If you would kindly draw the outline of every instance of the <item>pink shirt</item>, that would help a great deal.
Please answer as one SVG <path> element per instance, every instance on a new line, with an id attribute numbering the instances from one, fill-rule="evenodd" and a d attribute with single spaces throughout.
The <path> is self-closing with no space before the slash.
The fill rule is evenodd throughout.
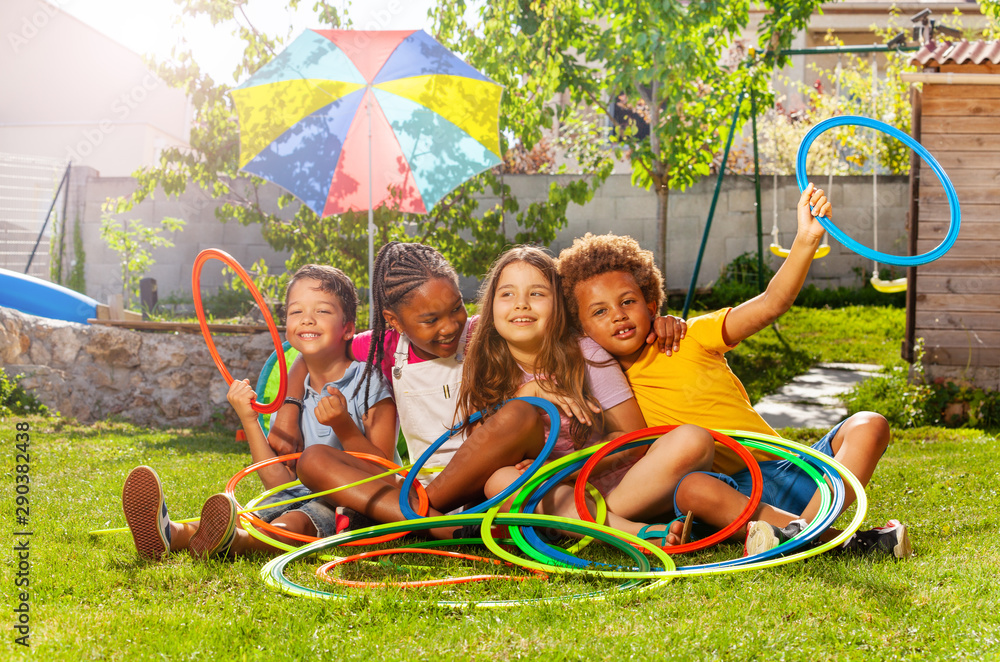
<path id="1" fill-rule="evenodd" d="M 579 342 L 581 350 L 586 361 L 585 370 L 587 384 L 591 393 L 603 410 L 607 410 L 632 398 L 633 394 L 626 378 L 619 365 L 610 354 L 590 338 L 580 337 Z M 570 433 L 570 418 L 560 414 L 560 431 L 549 461 L 556 460 L 577 450 L 572 441 Z M 598 476 L 592 476 L 591 481 L 602 493 L 606 493 L 615 487 L 633 462 L 629 462 L 626 466 L 615 467 Z M 595 428 L 585 446 L 591 445 L 599 441 L 602 435 L 600 430 Z M 525 372 L 524 383 L 530 381 L 533 377 Z M 548 436 L 549 426 L 546 416 L 545 433 Z"/>
<path id="2" fill-rule="evenodd" d="M 394 364 L 394 356 L 401 335 L 391 328 L 385 331 L 384 336 L 383 356 L 380 368 L 387 383 L 392 390 L 392 380 L 391 371 Z M 352 354 L 355 359 L 362 362 L 366 362 L 371 346 L 372 331 L 368 330 L 356 335 L 353 339 L 351 349 Z M 424 359 L 415 354 L 411 340 L 408 350 L 407 362 L 410 364 L 423 362 L 429 359 Z M 468 335 L 474 330 L 478 315 L 473 315 L 468 319 L 467 324 L 469 328 Z"/>

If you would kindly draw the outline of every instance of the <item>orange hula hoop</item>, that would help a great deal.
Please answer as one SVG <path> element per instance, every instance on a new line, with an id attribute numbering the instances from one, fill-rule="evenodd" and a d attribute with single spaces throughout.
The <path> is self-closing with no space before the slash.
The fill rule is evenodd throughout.
<path id="1" fill-rule="evenodd" d="M 472 582 L 493 580 L 522 581 L 533 579 L 547 580 L 548 576 L 540 570 L 528 569 L 535 576 L 497 575 L 487 574 L 403 582 L 372 582 L 348 580 L 330 575 L 328 571 L 337 566 L 356 561 L 390 555 L 407 554 L 420 554 L 441 556 L 458 559 L 485 562 L 495 565 L 515 566 L 508 562 L 444 550 L 403 548 L 395 549 L 370 551 L 347 557 L 336 559 L 321 566 L 316 571 L 317 577 L 333 584 L 361 588 L 383 588 L 387 587 L 410 588 L 457 585 Z"/>
<path id="2" fill-rule="evenodd" d="M 200 274 L 205 263 L 210 259 L 217 259 L 233 269 L 247 287 L 262 313 L 271 335 L 280 368 L 279 390 L 273 401 L 265 405 L 252 399 L 251 404 L 254 411 L 263 414 L 274 413 L 283 405 L 287 388 L 287 368 L 282 347 L 283 344 L 266 302 L 243 267 L 230 254 L 218 249 L 211 248 L 200 251 L 194 263 L 192 273 L 192 289 L 195 309 L 201 331 L 214 362 L 229 386 L 234 380 L 222 361 L 208 328 L 200 292 Z"/>
<path id="3" fill-rule="evenodd" d="M 742 445 L 730 437 L 717 431 L 706 428 L 716 442 L 721 443 L 734 451 L 747 466 L 752 478 L 752 487 L 750 496 L 745 508 L 736 519 L 724 528 L 703 539 L 673 546 L 659 546 L 667 554 L 685 553 L 699 550 L 726 539 L 750 519 L 760 502 L 762 495 L 762 474 L 756 458 Z M 657 438 L 679 427 L 678 425 L 664 425 L 634 431 L 609 442 L 591 456 L 579 472 L 574 488 L 575 503 L 579 517 L 584 521 L 595 522 L 587 507 L 585 487 L 596 464 L 616 449 L 634 441 Z"/>
<path id="4" fill-rule="evenodd" d="M 299 458 L 302 452 L 267 459 L 251 465 L 234 474 L 225 486 L 225 492 L 233 498 L 242 511 L 243 507 L 235 497 L 235 487 L 247 476 L 266 466 Z M 255 527 L 282 538 L 295 540 L 304 543 L 311 543 L 321 539 L 289 531 L 274 526 L 264 521 L 253 513 L 241 513 L 241 517 L 247 518 Z M 378 544 L 395 540 L 407 535 L 410 531 L 404 531 L 370 538 L 367 538 L 344 544 L 344 546 L 365 546 Z M 373 463 L 389 469 L 396 469 L 400 466 L 388 460 L 374 455 L 344 451 L 350 455 Z M 418 498 L 417 512 L 422 516 L 426 516 L 429 510 L 429 500 L 422 484 L 416 481 L 415 488 Z M 404 476 L 408 472 L 399 472 Z"/>

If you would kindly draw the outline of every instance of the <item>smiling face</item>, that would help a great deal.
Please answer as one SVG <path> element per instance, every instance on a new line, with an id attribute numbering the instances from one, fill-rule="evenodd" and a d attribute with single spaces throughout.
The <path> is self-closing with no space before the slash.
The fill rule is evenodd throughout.
<path id="1" fill-rule="evenodd" d="M 415 290 L 396 312 L 385 310 L 383 314 L 387 324 L 400 333 L 408 337 L 416 355 L 425 360 L 450 357 L 456 353 L 460 337 L 468 316 L 461 293 L 453 281 L 445 278 L 433 278 Z"/>
<path id="2" fill-rule="evenodd" d="M 321 289 L 322 283 L 315 279 L 303 278 L 296 281 L 288 291 L 286 309 L 286 338 L 306 359 L 323 357 L 329 359 L 335 359 L 346 355 L 346 343 L 350 341 L 354 334 L 354 323 L 345 321 L 345 317 L 341 303 L 337 295 Z"/>
<path id="3" fill-rule="evenodd" d="M 656 304 L 646 302 L 634 277 L 627 272 L 611 271 L 578 282 L 574 289 L 581 330 L 615 357 L 626 369 L 632 365 L 646 346 L 645 340 L 650 330 Z"/>
<path id="4" fill-rule="evenodd" d="M 493 301 L 493 322 L 498 333 L 507 343 L 514 357 L 520 362 L 531 365 L 535 354 L 540 350 L 554 310 L 555 303 L 553 290 L 547 278 L 539 269 L 521 260 L 507 265 L 498 276 Z"/>

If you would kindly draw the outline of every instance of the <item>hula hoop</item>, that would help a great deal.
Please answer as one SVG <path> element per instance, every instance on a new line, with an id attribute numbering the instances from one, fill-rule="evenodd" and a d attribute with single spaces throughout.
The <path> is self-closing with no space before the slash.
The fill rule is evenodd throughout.
<path id="1" fill-rule="evenodd" d="M 525 472 L 509 486 L 495 496 L 473 507 L 465 509 L 461 512 L 468 514 L 482 512 L 504 501 L 512 494 L 521 488 L 543 465 L 553 450 L 558 437 L 560 422 L 559 410 L 549 401 L 536 397 L 519 397 L 511 400 L 522 400 L 546 412 L 550 420 L 550 429 L 548 437 L 539 454 Z M 416 477 L 424 465 L 438 448 L 460 430 L 456 427 L 446 431 L 425 450 L 417 461 L 413 463 L 409 474 L 405 477 L 401 488 L 399 506 L 404 516 L 411 520 L 422 516 L 414 512 L 409 504 L 409 494 Z M 474 423 L 482 418 L 482 412 L 477 412 L 468 418 L 468 423 Z"/>
<path id="2" fill-rule="evenodd" d="M 264 467 L 273 464 L 300 458 L 301 452 L 260 461 L 239 471 L 230 479 L 224 490 L 240 505 L 234 494 L 235 488 L 244 478 Z M 256 529 L 262 529 L 272 534 L 306 543 L 311 543 L 322 539 L 285 530 L 274 526 L 250 512 L 242 512 L 241 517 Z M 347 452 L 351 456 L 377 464 L 387 468 L 403 471 L 400 467 L 387 459 L 363 453 Z M 352 546 L 373 545 L 391 541 L 407 535 L 408 531 L 355 541 Z M 418 483 L 417 493 L 418 497 L 418 508 L 425 516 L 429 509 L 429 501 L 423 486 Z M 281 549 L 288 549 L 287 544 L 263 535 L 255 537 Z M 307 498 L 314 498 L 324 493 L 316 493 Z M 271 507 L 277 504 L 269 504 L 264 507 Z M 373 476 L 365 482 L 378 476 Z M 335 491 L 344 488 L 334 488 Z M 240 510 L 247 510 L 240 506 Z M 304 496 L 301 500 L 307 500 Z"/>
<path id="3" fill-rule="evenodd" d="M 510 563 L 478 556 L 445 550 L 401 548 L 403 549 L 376 550 L 333 560 L 319 567 L 316 571 L 316 576 L 332 584 L 360 588 L 416 588 L 454 585 L 491 580 L 522 581 L 533 579 L 547 580 L 548 576 L 540 571 L 528 570 L 532 574 L 527 576 L 507 575 L 492 575 L 488 574 L 452 577 L 440 579 L 400 582 L 372 582 L 348 580 L 332 576 L 329 573 L 334 567 L 361 560 L 391 555 L 414 554 L 432 555 L 457 559 L 483 562 L 498 566 L 517 567 Z"/>
<path id="4" fill-rule="evenodd" d="M 668 554 L 684 553 L 705 548 L 726 539 L 748 521 L 758 506 L 762 495 L 763 481 L 758 462 L 743 446 L 728 436 L 713 430 L 708 430 L 714 440 L 730 448 L 742 459 L 750 472 L 752 483 L 751 495 L 746 506 L 737 518 L 726 527 L 703 539 L 679 545 L 660 547 Z M 674 425 L 653 427 L 628 433 L 606 444 L 593 454 L 581 470 L 575 489 L 575 500 L 578 516 L 587 521 L 594 521 L 587 508 L 583 487 L 597 463 L 617 448 L 638 440 L 651 443 L 661 436 L 680 426 Z"/>
<path id="5" fill-rule="evenodd" d="M 546 471 L 540 473 L 519 492 L 512 503 L 510 511 L 531 514 L 548 491 L 552 489 L 581 467 L 589 456 L 598 450 L 601 446 L 595 446 L 572 453 L 549 464 Z M 579 543 L 564 550 L 541 540 L 533 526 L 510 529 L 511 540 L 525 553 L 530 557 L 541 562 L 551 561 L 569 567 L 584 568 L 596 564 L 579 558 L 573 555 L 583 547 Z M 605 520 L 606 504 L 601 497 L 596 519 Z M 612 567 L 603 563 L 595 563 L 600 566 Z M 605 504 L 604 512 L 600 509 L 600 504 Z M 618 450 L 623 451 L 632 447 L 628 446 Z M 588 482 L 587 487 L 593 488 Z"/>
<path id="6" fill-rule="evenodd" d="M 676 568 L 670 558 L 654 545 L 624 533 L 599 525 L 541 515 L 498 514 L 499 506 L 495 506 L 485 515 L 465 514 L 394 523 L 341 534 L 311 544 L 274 559 L 262 568 L 261 575 L 268 585 L 290 595 L 328 599 L 348 599 L 352 597 L 303 587 L 283 577 L 284 568 L 292 561 L 358 539 L 375 532 L 397 531 L 406 528 L 424 530 L 440 526 L 459 526 L 465 524 L 482 523 L 483 543 L 497 556 L 515 564 L 557 574 L 573 574 L 582 571 L 573 568 L 536 564 L 508 553 L 498 545 L 492 534 L 491 525 L 526 526 L 561 524 L 558 528 L 583 534 L 596 531 L 595 537 L 611 544 L 627 554 L 631 550 L 640 570 L 609 571 L 592 569 L 581 570 L 586 574 L 598 578 L 660 581 L 626 583 L 612 589 L 595 591 L 567 597 L 557 596 L 517 600 L 423 601 L 428 604 L 452 607 L 506 607 L 569 600 L 604 599 L 613 592 L 645 591 L 660 587 L 671 578 L 683 575 L 725 574 L 788 564 L 822 553 L 844 542 L 860 527 L 867 511 L 867 499 L 862 485 L 852 473 L 835 460 L 803 445 L 766 435 L 735 431 L 728 434 L 742 437 L 766 447 L 787 448 L 828 467 L 842 487 L 845 481 L 851 484 L 857 499 L 854 518 L 838 537 L 821 545 L 792 554 L 761 560 L 761 555 L 714 564 Z M 663 569 L 651 569 L 639 548 L 644 548 L 664 561 Z M 838 516 L 842 501 L 828 513 L 830 523 Z M 817 535 L 821 529 L 815 524 L 807 529 Z M 585 455 L 598 450 L 594 448 L 577 452 Z M 781 552 L 791 547 L 786 542 Z"/>
<path id="7" fill-rule="evenodd" d="M 679 574 L 696 576 L 715 574 L 726 574 L 748 570 L 775 567 L 791 563 L 815 556 L 834 548 L 846 541 L 861 525 L 867 511 L 867 498 L 862 484 L 848 469 L 833 458 L 825 455 L 809 447 L 774 436 L 742 431 L 724 431 L 736 438 L 772 444 L 774 448 L 786 448 L 826 466 L 843 480 L 833 481 L 835 489 L 839 481 L 841 488 L 845 482 L 850 484 L 856 495 L 856 507 L 855 516 L 839 536 L 825 543 L 786 555 L 776 555 L 773 550 L 757 555 L 757 561 L 752 557 L 717 563 L 678 567 Z M 840 504 L 828 514 L 829 521 L 822 531 L 838 518 Z M 818 536 L 820 532 L 818 525 L 812 537 Z M 800 536 L 813 529 L 812 524 Z M 769 554 L 773 558 L 760 558 Z M 782 551 L 788 550 L 787 545 Z"/>
<path id="8" fill-rule="evenodd" d="M 322 599 L 350 599 L 354 596 L 331 593 L 302 586 L 284 577 L 284 569 L 295 560 L 356 540 L 377 531 L 395 532 L 404 529 L 426 530 L 439 527 L 482 523 L 486 528 L 486 516 L 482 514 L 463 514 L 433 517 L 381 525 L 339 534 L 316 542 L 270 560 L 261 570 L 261 576 L 267 585 L 289 595 Z M 500 514 L 491 509 L 489 522 L 507 526 L 530 525 L 556 525 L 560 528 L 585 535 L 591 535 L 614 546 L 634 560 L 641 567 L 650 568 L 644 555 L 634 547 L 646 547 L 646 542 L 639 539 L 624 541 L 633 537 L 600 525 L 545 515 Z M 568 596 L 554 596 L 521 600 L 420 601 L 424 603 L 453 608 L 497 608 L 590 599 L 604 599 L 611 593 L 648 590 L 665 585 L 665 581 L 631 581 L 612 588 Z M 522 559 L 513 556 L 513 564 L 526 567 Z M 661 573 L 652 579 L 664 580 L 669 578 Z M 673 567 L 671 559 L 664 555 L 666 563 Z M 650 553 L 658 553 L 659 549 L 650 549 Z M 566 575 L 566 569 L 555 569 Z M 496 544 L 491 535 L 489 540 Z"/>
<path id="9" fill-rule="evenodd" d="M 214 362 L 228 385 L 232 385 L 233 378 L 222 361 L 208 328 L 201 297 L 200 284 L 200 274 L 205 262 L 211 259 L 219 260 L 233 269 L 247 287 L 261 311 L 272 338 L 280 370 L 279 390 L 273 401 L 265 405 L 253 399 L 251 403 L 253 410 L 261 414 L 275 413 L 284 403 L 288 380 L 286 363 L 284 357 L 283 344 L 266 302 L 243 267 L 229 254 L 218 249 L 210 248 L 201 251 L 195 259 L 192 272 L 192 290 L 195 309 L 201 331 Z"/>
<path id="10" fill-rule="evenodd" d="M 771 550 L 756 555 L 720 562 L 695 566 L 681 566 L 677 568 L 678 573 L 704 567 L 722 567 L 752 563 L 785 553 L 804 544 L 822 532 L 836 517 L 826 520 L 831 512 L 838 514 L 843 501 L 841 488 L 841 498 L 833 510 L 830 490 L 821 474 L 796 455 L 771 444 L 749 440 L 744 442 L 752 447 L 771 452 L 788 459 L 799 466 L 813 477 L 822 493 L 822 502 L 816 519 L 797 536 L 783 545 L 779 551 Z M 518 547 L 534 559 L 545 562 L 547 557 L 555 562 L 581 569 L 593 567 L 594 563 L 566 554 L 574 550 L 563 550 L 542 541 L 529 526 L 522 530 L 511 529 L 511 538 Z M 595 447 L 578 452 L 549 465 L 573 463 L 557 473 L 551 480 L 564 477 L 576 469 L 583 462 L 586 455 L 592 455 L 599 449 Z M 512 511 L 516 509 L 524 499 L 521 495 L 537 486 L 538 482 L 547 479 L 547 475 L 540 477 L 524 488 L 512 505 Z M 620 452 L 645 444 L 645 439 L 623 445 L 612 452 Z M 528 509 L 541 498 L 535 492 L 524 506 Z M 843 484 L 838 475 L 834 475 L 832 482 Z M 544 492 L 549 486 L 543 486 L 539 491 Z M 670 547 L 660 548 L 669 553 Z M 599 562 L 595 565 L 608 566 Z M 554 472 L 560 467 L 553 467 Z"/>
<path id="11" fill-rule="evenodd" d="M 867 247 L 847 235 L 834 225 L 828 217 L 820 216 L 816 218 L 829 234 L 850 250 L 876 262 L 898 266 L 917 266 L 936 260 L 947 252 L 954 244 L 959 234 L 961 217 L 959 202 L 955 188 L 944 170 L 928 150 L 910 136 L 887 124 L 871 118 L 861 116 L 844 115 L 829 118 L 818 123 L 807 133 L 798 149 L 796 164 L 796 179 L 800 191 L 804 191 L 808 183 L 806 168 L 806 158 L 813 141 L 822 133 L 837 126 L 854 125 L 874 129 L 891 136 L 902 142 L 915 152 L 928 164 L 937 176 L 943 187 L 950 207 L 950 226 L 945 238 L 937 247 L 923 254 L 914 256 L 901 256 L 889 255 Z"/>
<path id="12" fill-rule="evenodd" d="M 772 453 L 790 461 L 812 478 L 821 494 L 821 503 L 816 517 L 797 535 L 772 549 L 753 555 L 718 562 L 678 567 L 678 572 L 699 574 L 697 570 L 708 569 L 719 569 L 737 566 L 752 566 L 776 557 L 780 557 L 804 546 L 816 538 L 836 520 L 844 500 L 844 483 L 837 472 L 826 470 L 822 473 L 812 466 L 811 462 L 823 467 L 821 461 L 815 458 L 804 459 L 800 456 L 775 444 L 740 437 L 739 433 L 732 433 L 733 438 L 740 439 L 745 445 Z M 830 477 L 833 488 L 828 485 L 824 479 L 824 474 Z"/>
<path id="13" fill-rule="evenodd" d="M 583 571 L 599 577 L 638 578 L 652 578 L 676 575 L 697 575 L 720 574 L 781 565 L 820 554 L 847 540 L 860 525 L 867 507 L 863 486 L 847 469 L 832 459 L 806 446 L 774 437 L 743 432 L 727 432 L 734 437 L 744 438 L 747 445 L 785 456 L 809 473 L 811 470 L 818 487 L 822 477 L 803 460 L 784 449 L 788 448 L 805 456 L 822 467 L 833 483 L 836 494 L 831 498 L 831 490 L 824 480 L 822 488 L 823 500 L 819 516 L 796 537 L 771 550 L 752 556 L 711 563 L 678 567 L 672 572 L 657 569 L 644 574 L 631 571 L 606 571 L 593 568 L 593 564 L 571 557 L 563 557 L 558 549 L 542 544 L 548 552 L 558 553 L 560 561 L 564 559 L 579 572 Z M 858 510 L 850 525 L 835 540 L 792 554 L 788 553 L 815 538 L 839 517 L 839 511 L 843 504 L 843 482 L 841 475 L 847 478 L 858 495 Z M 492 539 L 492 532 L 483 524 L 483 541 L 493 553 L 508 561 L 517 562 L 516 558 L 486 539 Z M 560 571 L 558 566 L 544 565 L 545 560 L 533 555 L 531 556 L 544 564 L 529 566 L 551 573 Z M 523 551 L 527 551 L 519 540 L 516 529 L 511 529 L 512 538 Z M 596 452 L 595 448 L 577 452 L 581 455 Z M 568 458 L 578 461 L 576 457 L 568 456 L 557 461 L 561 462 Z"/>

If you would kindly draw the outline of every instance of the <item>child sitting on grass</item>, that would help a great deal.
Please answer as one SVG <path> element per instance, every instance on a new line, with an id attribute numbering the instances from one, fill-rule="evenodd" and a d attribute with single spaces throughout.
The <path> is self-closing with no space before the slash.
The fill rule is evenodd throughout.
<path id="1" fill-rule="evenodd" d="M 723 354 L 778 319 L 792 305 L 801 288 L 824 230 L 814 216 L 829 215 L 831 207 L 822 191 L 809 184 L 798 202 L 798 230 L 790 253 L 763 293 L 741 305 L 691 319 L 679 351 L 670 357 L 648 349 L 643 341 L 663 298 L 663 281 L 651 254 L 629 237 L 587 235 L 559 254 L 559 268 L 567 303 L 584 333 L 613 355 L 621 363 L 648 425 L 693 424 L 712 429 L 732 429 L 777 435 L 752 407 L 744 387 L 730 369 Z M 746 550 L 750 555 L 770 549 L 798 533 L 818 512 L 821 499 L 814 482 L 789 462 L 756 451 L 764 478 L 764 496 L 752 522 L 746 526 Z M 753 482 L 731 449 L 717 443 L 713 474 L 693 473 L 683 479 L 674 494 L 677 514 L 692 512 L 700 520 L 720 529 L 733 521 L 744 508 Z M 862 411 L 839 424 L 812 447 L 839 460 L 866 486 L 890 440 L 890 430 L 882 415 Z M 855 534 L 844 546 L 849 551 L 879 550 L 901 559 L 911 554 L 906 527 L 893 519 L 886 526 Z M 663 539 L 670 544 L 679 543 L 680 522 Z M 844 509 L 855 497 L 848 485 Z M 822 537 L 829 540 L 837 533 L 829 529 Z"/>
<path id="2" fill-rule="evenodd" d="M 552 401 L 564 412 L 550 460 L 561 458 L 587 445 L 614 439 L 625 433 L 645 427 L 643 417 L 619 366 L 592 340 L 580 337 L 570 325 L 554 259 L 537 247 L 523 246 L 511 248 L 497 259 L 482 283 L 479 301 L 480 319 L 468 349 L 458 401 L 462 420 L 481 410 L 488 421 L 510 397 L 533 396 Z M 683 426 L 657 439 L 651 446 L 634 449 L 603 461 L 592 473 L 591 483 L 607 497 L 608 526 L 640 536 L 647 521 L 669 510 L 676 483 L 690 471 L 710 468 L 714 451 L 713 440 L 707 431 L 696 426 Z M 560 485 L 543 498 L 538 512 L 572 518 L 578 518 L 571 485 Z M 515 481 L 533 460 L 533 454 L 516 465 L 497 470 L 486 483 L 485 492 L 491 499 Z M 539 417 L 538 439 L 545 437 L 551 424 L 547 417 Z"/>
<path id="3" fill-rule="evenodd" d="M 364 399 L 365 388 L 358 390 L 365 364 L 350 359 L 347 349 L 354 335 L 357 301 L 355 286 L 341 270 L 329 266 L 305 265 L 294 274 L 286 291 L 286 339 L 299 351 L 308 370 L 303 401 L 295 403 L 301 411 L 301 427 L 306 447 L 321 445 L 394 459 L 396 432 L 396 409 L 386 385 L 378 376 Z M 198 524 L 180 524 L 169 521 L 160 481 L 152 468 L 141 466 L 130 472 L 123 489 L 123 509 L 139 555 L 159 561 L 166 553 L 187 548 L 197 558 L 242 554 L 253 551 L 274 552 L 280 550 L 254 537 L 239 526 L 236 502 L 226 493 L 215 494 L 204 503 Z M 259 517 L 277 527 L 303 536 L 329 537 L 345 527 L 349 519 L 322 499 L 312 499 L 258 511 Z M 253 463 L 276 457 L 250 404 L 256 395 L 247 380 L 233 380 L 227 397 L 245 429 Z M 296 480 L 295 473 L 286 464 L 276 463 L 260 469 L 258 474 L 266 490 Z M 309 494 L 308 488 L 297 486 L 279 492 L 262 503 L 273 503 Z M 287 543 L 298 546 L 301 542 L 288 537 Z"/>

